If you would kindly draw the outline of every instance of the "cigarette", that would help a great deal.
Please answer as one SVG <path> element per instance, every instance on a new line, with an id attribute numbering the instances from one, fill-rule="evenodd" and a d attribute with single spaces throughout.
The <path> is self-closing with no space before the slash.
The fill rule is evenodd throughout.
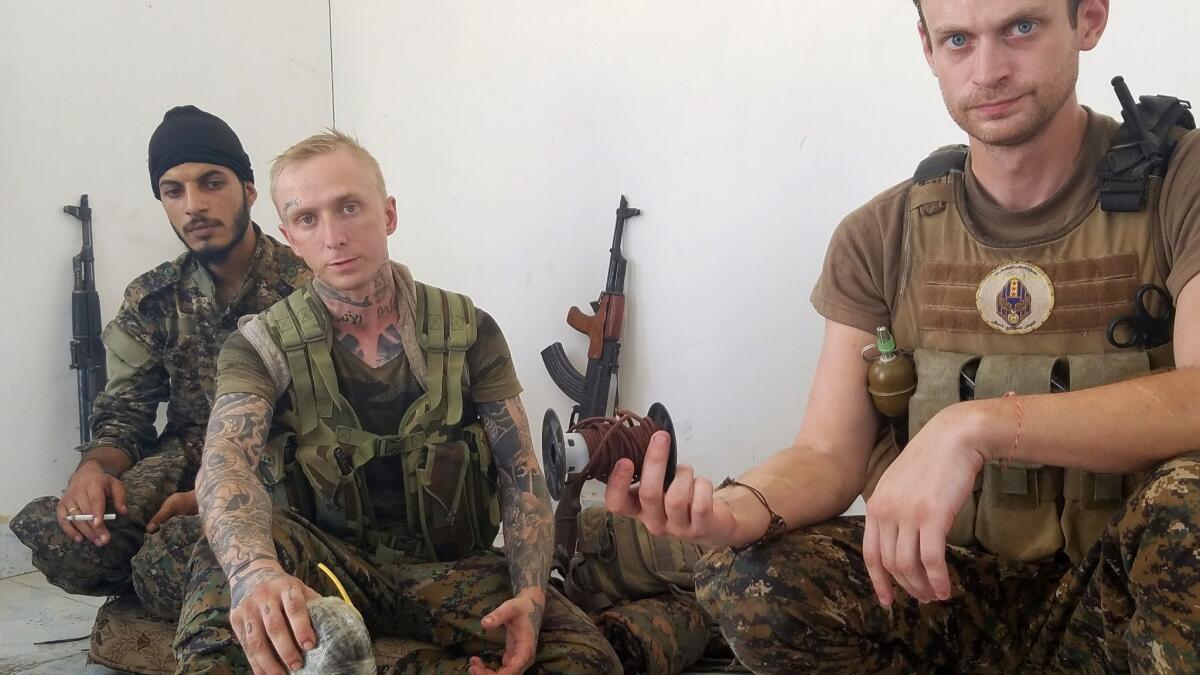
<path id="1" fill-rule="evenodd" d="M 74 514 L 66 516 L 66 520 L 70 522 L 81 522 L 93 520 L 94 516 L 91 514 Z M 102 519 L 105 521 L 110 521 L 115 520 L 117 514 L 113 513 L 105 513 Z"/>

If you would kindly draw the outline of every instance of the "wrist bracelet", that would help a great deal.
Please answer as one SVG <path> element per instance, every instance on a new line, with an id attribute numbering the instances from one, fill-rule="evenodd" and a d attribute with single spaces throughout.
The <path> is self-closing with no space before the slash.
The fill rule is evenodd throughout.
<path id="1" fill-rule="evenodd" d="M 739 486 L 745 488 L 753 494 L 768 512 L 770 516 L 769 524 L 765 532 L 759 539 L 744 545 L 731 547 L 732 553 L 737 554 L 783 535 L 787 530 L 785 520 L 770 507 L 762 493 L 758 489 L 728 477 L 716 488 L 719 490 L 731 486 Z"/>

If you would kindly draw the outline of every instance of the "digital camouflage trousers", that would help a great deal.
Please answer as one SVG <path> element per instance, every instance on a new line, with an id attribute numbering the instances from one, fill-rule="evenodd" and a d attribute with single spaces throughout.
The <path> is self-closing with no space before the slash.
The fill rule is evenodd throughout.
<path id="1" fill-rule="evenodd" d="M 277 556 L 284 569 L 324 596 L 338 593 L 332 583 L 316 566 L 322 562 L 338 577 L 373 636 L 395 636 L 428 643 L 428 649 L 411 650 L 389 673 L 466 673 L 469 656 L 479 656 L 492 668 L 499 667 L 506 638 L 502 629 L 484 631 L 479 620 L 513 595 L 506 558 L 492 551 L 478 552 L 451 562 L 431 562 L 393 551 L 370 553 L 322 530 L 299 517 L 275 511 L 271 525 Z M 227 580 L 206 539 L 196 546 L 190 565 L 187 594 L 174 646 L 178 673 L 248 673 L 252 672 L 229 624 L 230 598 Z M 623 671 L 611 647 L 586 614 L 552 588 L 547 590 L 547 601 L 535 662 L 527 673 L 619 673 Z"/>
<path id="2" fill-rule="evenodd" d="M 1073 566 L 1065 560 L 1036 564 L 1007 561 L 982 550 L 948 547 L 947 557 L 953 588 L 950 600 L 921 605 L 898 588 L 894 605 L 887 610 L 877 602 L 862 558 L 863 518 L 844 517 L 789 533 L 786 537 L 734 555 L 727 549 L 711 552 L 697 568 L 697 598 L 718 619 L 722 632 L 741 661 L 757 673 L 956 673 L 989 672 L 1052 673 L 1179 673 L 1200 671 L 1200 454 L 1177 457 L 1150 473 L 1138 492 L 1119 509 L 1101 537 L 1083 560 Z"/>
<path id="3" fill-rule="evenodd" d="M 32 562 L 46 577 L 49 582 L 72 594 L 96 596 L 118 595 L 135 591 L 146 609 L 158 617 L 173 621 L 178 618 L 186 582 L 187 563 L 193 546 L 200 536 L 200 522 L 198 516 L 177 516 L 168 521 L 154 533 L 147 535 L 146 524 L 168 497 L 184 487 L 190 489 L 191 476 L 187 475 L 187 461 L 178 450 L 168 450 L 142 460 L 120 477 L 126 492 L 128 514 L 106 524 L 112 539 L 102 547 L 87 541 L 76 543 L 63 532 L 57 520 L 58 497 L 41 497 L 26 505 L 10 523 L 11 530 L 32 552 Z M 114 512 L 110 502 L 106 510 Z"/>

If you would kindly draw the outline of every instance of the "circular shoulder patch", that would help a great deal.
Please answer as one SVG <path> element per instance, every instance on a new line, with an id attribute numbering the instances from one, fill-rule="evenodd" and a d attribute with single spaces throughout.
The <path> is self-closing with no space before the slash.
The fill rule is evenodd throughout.
<path id="1" fill-rule="evenodd" d="M 1007 262 L 993 269 L 979 284 L 976 295 L 976 304 L 984 323 L 1005 334 L 1023 334 L 1031 332 L 1043 325 L 1050 316 L 1054 305 L 1054 291 L 1052 281 L 1042 269 L 1030 262 Z"/>

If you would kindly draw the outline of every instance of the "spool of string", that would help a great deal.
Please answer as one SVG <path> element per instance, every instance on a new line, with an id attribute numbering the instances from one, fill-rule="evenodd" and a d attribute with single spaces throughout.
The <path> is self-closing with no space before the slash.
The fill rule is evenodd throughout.
<path id="1" fill-rule="evenodd" d="M 643 417 L 628 410 L 618 410 L 615 417 L 594 417 L 580 420 L 569 430 L 583 436 L 590 451 L 589 463 L 571 479 L 581 482 L 593 478 L 606 483 L 617 461 L 623 458 L 632 459 L 634 466 L 633 481 L 638 481 L 648 445 L 652 435 L 661 428 L 650 417 Z"/>

